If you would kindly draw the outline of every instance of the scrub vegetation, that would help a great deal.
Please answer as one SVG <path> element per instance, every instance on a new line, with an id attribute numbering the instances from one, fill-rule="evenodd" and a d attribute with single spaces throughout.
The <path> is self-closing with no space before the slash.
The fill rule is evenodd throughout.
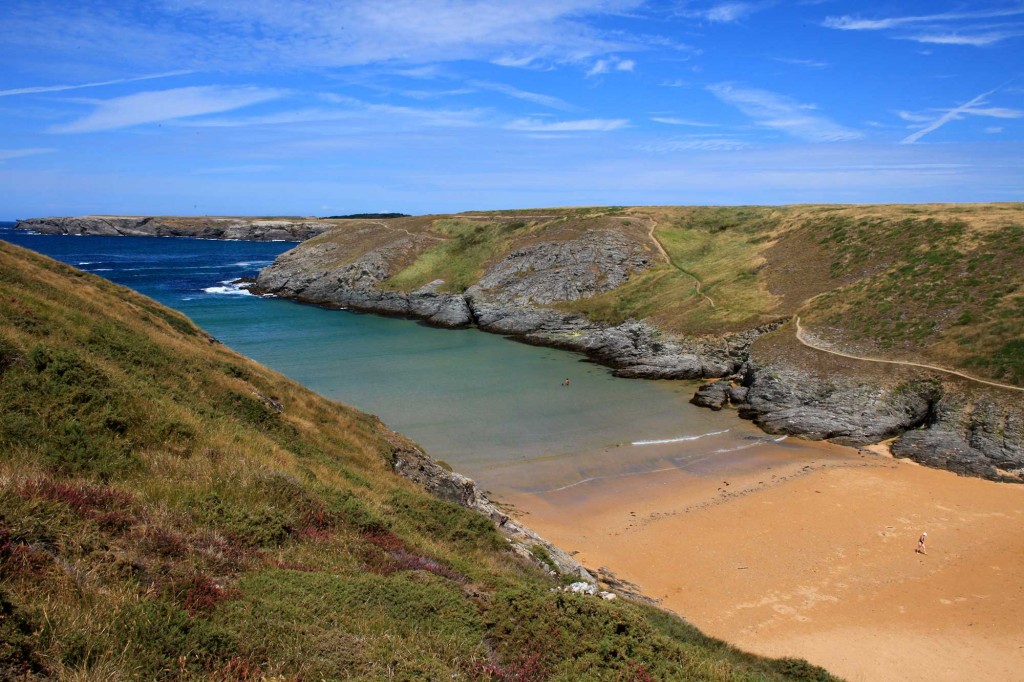
<path id="1" fill-rule="evenodd" d="M 612 602 L 555 590 L 560 583 L 533 563 L 515 558 L 489 519 L 431 497 L 391 472 L 390 455 L 408 443 L 373 417 L 331 402 L 225 348 L 182 316 L 117 285 L 0 242 L 0 679 L 133 680 L 654 680 L 827 680 L 827 673 L 802 661 L 754 658 L 706 637 L 674 616 L 624 599 Z"/>
<path id="2" fill-rule="evenodd" d="M 380 230 L 401 228 L 432 236 L 429 246 L 409 259 L 382 287 L 410 291 L 436 279 L 444 279 L 446 291 L 464 291 L 497 261 L 537 242 L 585 239 L 588 230 L 620 230 L 647 244 L 653 267 L 631 273 L 627 282 L 610 291 L 554 306 L 612 324 L 631 319 L 647 319 L 667 332 L 691 336 L 714 335 L 745 330 L 766 322 L 797 314 L 810 334 L 840 350 L 856 354 L 935 364 L 997 381 L 1024 385 L 1024 203 L 1001 204 L 724 207 L 620 207 L 520 210 L 392 220 Z M 344 228 L 317 237 L 320 242 L 338 238 Z"/>

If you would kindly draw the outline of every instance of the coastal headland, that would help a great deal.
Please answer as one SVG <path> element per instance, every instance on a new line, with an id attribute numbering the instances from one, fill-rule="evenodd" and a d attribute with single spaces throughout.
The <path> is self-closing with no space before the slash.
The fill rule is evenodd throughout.
<path id="1" fill-rule="evenodd" d="M 576 561 L 608 588 L 647 595 L 711 633 L 759 654 L 804 657 L 850 679 L 959 679 L 975 672 L 991 680 L 1012 676 L 1022 663 L 1024 548 L 1015 531 L 1023 514 L 1024 428 L 1020 395 L 1024 379 L 1024 205 L 993 205 L 593 208 L 498 212 L 344 221 L 286 253 L 260 274 L 255 291 L 319 305 L 410 317 L 443 327 L 471 326 L 526 342 L 580 351 L 625 377 L 706 379 L 693 401 L 711 409 L 734 409 L 769 433 L 831 442 L 787 441 L 757 457 L 728 457 L 702 467 L 609 478 L 558 491 L 508 497 L 514 511 L 495 507 L 470 483 L 425 458 L 394 456 L 393 466 L 444 499 L 479 509 L 497 522 L 535 531 L 570 553 L 551 557 L 563 572 Z M 915 554 L 917 536 L 928 530 L 929 554 Z"/>
<path id="2" fill-rule="evenodd" d="M 1020 481 L 1024 465 L 1024 314 L 1024 204 L 962 205 L 578 208 L 488 212 L 381 220 L 350 220 L 282 255 L 259 275 L 256 291 L 306 302 L 416 318 L 437 326 L 472 326 L 527 342 L 579 351 L 626 377 L 716 379 L 697 393 L 695 403 L 715 409 L 731 404 L 766 431 L 859 446 L 892 440 L 893 452 L 928 465 L 993 480 Z M 932 370 L 914 363 L 946 368 L 962 375 Z M 857 358 L 887 359 L 892 365 Z"/>

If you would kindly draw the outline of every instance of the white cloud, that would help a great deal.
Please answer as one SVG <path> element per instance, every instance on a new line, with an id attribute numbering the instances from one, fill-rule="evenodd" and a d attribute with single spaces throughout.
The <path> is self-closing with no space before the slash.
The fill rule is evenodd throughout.
<path id="1" fill-rule="evenodd" d="M 697 121 L 689 119 L 685 119 L 674 117 L 652 117 L 651 120 L 657 122 L 670 125 L 682 126 L 705 127 L 717 127 L 717 124 Z"/>
<path id="2" fill-rule="evenodd" d="M 393 129 L 411 124 L 421 126 L 462 128 L 480 125 L 487 112 L 481 109 L 437 109 L 370 103 L 358 99 L 331 93 L 323 93 L 319 98 L 335 106 L 314 107 L 290 110 L 257 116 L 235 117 L 216 117 L 184 121 L 178 124 L 192 127 L 215 128 L 234 128 L 264 126 L 284 126 L 325 123 L 337 121 L 360 121 L 360 129 L 386 127 Z"/>
<path id="3" fill-rule="evenodd" d="M 829 63 L 824 61 L 808 59 L 787 58 L 779 57 L 772 57 L 773 61 L 782 63 L 810 68 L 825 68 L 829 66 Z"/>
<path id="4" fill-rule="evenodd" d="M 116 57 L 136 63 L 186 64 L 207 70 L 261 71 L 297 67 L 310 69 L 386 63 L 423 64 L 473 59 L 525 66 L 540 59 L 550 63 L 585 63 L 600 55 L 645 48 L 642 41 L 626 33 L 606 31 L 595 20 L 642 6 L 644 0 L 387 0 L 307 0 L 281 3 L 275 0 L 165 0 L 148 4 L 144 13 L 131 3 L 94 0 L 69 6 L 40 3 L 4 18 L 8 45 L 60 53 L 86 53 L 91 57 Z"/>
<path id="5" fill-rule="evenodd" d="M 990 134 L 996 134 L 1004 132 L 1004 127 L 1000 126 L 990 126 L 984 128 L 984 132 Z"/>
<path id="6" fill-rule="evenodd" d="M 892 37 L 928 44 L 951 45 L 961 45 L 983 47 L 1024 35 L 1024 24 L 1013 21 L 993 26 L 984 20 L 1016 17 L 1024 15 L 1024 6 L 1019 5 L 995 9 L 960 12 L 948 12 L 925 15 L 899 16 L 876 19 L 863 19 L 847 15 L 826 18 L 822 25 L 829 28 L 852 31 L 892 31 Z M 908 33 L 899 30 L 904 29 L 914 32 Z"/>
<path id="7" fill-rule="evenodd" d="M 467 83 L 473 87 L 498 92 L 505 95 L 551 108 L 567 111 L 577 108 L 559 98 L 553 96 L 522 90 L 506 84 L 488 81 L 471 80 Z"/>
<path id="8" fill-rule="evenodd" d="M 723 2 L 703 8 L 691 8 L 688 4 L 676 12 L 681 16 L 700 19 L 716 23 L 733 23 L 760 9 L 756 4 L 748 2 Z"/>
<path id="9" fill-rule="evenodd" d="M 934 34 L 923 34 L 902 36 L 905 39 L 922 43 L 950 45 L 963 45 L 981 47 L 992 45 L 1007 39 L 1024 35 L 1024 30 L 1019 31 L 997 31 L 973 34 L 954 33 Z"/>
<path id="10" fill-rule="evenodd" d="M 685 151 L 731 151 L 750 148 L 750 143 L 742 140 L 726 137 L 690 137 L 686 138 L 674 138 L 666 140 L 652 142 L 637 146 L 640 150 L 653 153 L 662 154 Z"/>
<path id="11" fill-rule="evenodd" d="M 1024 111 L 1000 107 L 987 107 L 987 98 L 996 92 L 998 88 L 981 94 L 964 104 L 948 109 L 940 110 L 939 116 L 927 116 L 905 112 L 897 112 L 902 119 L 924 124 L 920 129 L 901 140 L 901 144 L 913 144 L 926 135 L 937 130 L 950 122 L 960 120 L 968 116 L 979 116 L 1008 119 L 1014 119 L 1024 117 Z"/>
<path id="12" fill-rule="evenodd" d="M 552 122 L 540 121 L 536 119 L 525 118 L 515 120 L 505 126 L 507 129 L 530 132 L 605 132 L 619 129 L 629 125 L 629 121 L 625 119 L 587 119 Z"/>
<path id="13" fill-rule="evenodd" d="M 234 87 L 203 86 L 145 92 L 97 102 L 95 110 L 84 117 L 70 123 L 53 126 L 48 131 L 55 133 L 78 133 L 108 130 L 232 110 L 278 98 L 285 94 L 283 90 L 253 87 Z"/>
<path id="14" fill-rule="evenodd" d="M 966 20 L 985 19 L 1020 15 L 1024 14 L 1024 7 L 1018 6 L 996 10 L 984 10 L 972 12 L 955 12 L 926 15 L 894 17 L 878 19 L 860 19 L 846 15 L 838 17 L 827 17 L 822 24 L 826 27 L 843 30 L 881 30 L 894 28 L 910 24 L 933 23 Z"/>
<path id="15" fill-rule="evenodd" d="M 27 94 L 55 92 L 120 84 L 155 79 L 171 77 L 190 74 L 195 72 L 190 70 L 179 70 L 168 72 L 135 77 L 72 85 L 35 86 L 5 90 L 0 90 L 0 97 Z"/>
<path id="16" fill-rule="evenodd" d="M 758 89 L 736 87 L 728 82 L 707 87 L 711 92 L 722 101 L 734 106 L 751 118 L 759 125 L 781 131 L 796 138 L 813 142 L 831 142 L 852 140 L 862 138 L 862 133 L 845 127 L 821 115 L 810 113 L 816 106 L 800 103 L 784 95 Z"/>
<path id="17" fill-rule="evenodd" d="M 614 71 L 621 72 L 633 72 L 636 65 L 634 60 L 628 59 L 621 59 L 616 56 L 612 56 L 606 59 L 598 59 L 586 73 L 587 77 L 610 73 Z"/>
<path id="18" fill-rule="evenodd" d="M 23 149 L 0 149 L 0 163 L 11 159 L 35 155 L 55 152 L 56 150 L 52 148 L 27 148 Z"/>

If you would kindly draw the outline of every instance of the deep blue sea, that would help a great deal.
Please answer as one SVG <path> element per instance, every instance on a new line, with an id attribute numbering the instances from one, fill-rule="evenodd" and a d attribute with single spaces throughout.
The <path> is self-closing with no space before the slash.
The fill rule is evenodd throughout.
<path id="1" fill-rule="evenodd" d="M 380 416 L 390 426 L 416 440 L 434 455 L 496 490 L 538 490 L 574 484 L 584 480 L 677 466 L 747 448 L 764 437 L 757 429 L 728 412 L 714 413 L 687 404 L 694 389 L 693 383 L 616 379 L 605 368 L 586 362 L 577 354 L 525 345 L 475 330 L 444 330 L 427 327 L 413 321 L 325 309 L 250 294 L 230 282 L 257 272 L 295 244 L 171 238 L 32 235 L 0 222 L 0 237 L 136 290 L 182 312 L 233 349 L 304 384 L 323 395 Z M 670 452 L 644 443 L 664 440 L 675 441 Z M 569 389 L 560 385 L 566 376 L 572 380 Z"/>

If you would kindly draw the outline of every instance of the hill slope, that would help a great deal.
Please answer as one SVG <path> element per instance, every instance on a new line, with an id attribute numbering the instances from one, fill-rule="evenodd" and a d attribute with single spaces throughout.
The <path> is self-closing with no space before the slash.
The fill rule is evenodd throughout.
<path id="1" fill-rule="evenodd" d="M 0 242 L 0 677 L 31 679 L 402 679 L 406 680 L 677 679 L 735 680 L 827 679 L 825 672 L 798 661 L 771 661 L 748 656 L 703 636 L 674 617 L 639 604 L 564 593 L 547 573 L 517 557 L 488 518 L 431 497 L 392 472 L 392 460 L 415 447 L 369 416 L 329 401 L 226 349 L 178 314 L 112 283 Z"/>
<path id="2" fill-rule="evenodd" d="M 1024 473 L 1024 413 L 1016 388 L 1024 387 L 1024 205 L 1020 204 L 961 205 L 732 207 L 621 207 L 504 211 L 370 221 L 348 221 L 284 254 L 259 275 L 260 290 L 308 302 L 417 317 L 441 326 L 471 325 L 534 343 L 578 350 L 628 376 L 660 378 L 726 378 L 700 392 L 694 401 L 718 409 L 731 403 L 768 431 L 863 444 L 899 437 L 893 448 L 924 463 L 999 480 L 1021 480 Z M 933 365 L 1011 387 L 1004 390 L 944 373 L 859 361 L 857 356 Z M 797 317 L 805 339 L 819 351 L 797 341 Z"/>

